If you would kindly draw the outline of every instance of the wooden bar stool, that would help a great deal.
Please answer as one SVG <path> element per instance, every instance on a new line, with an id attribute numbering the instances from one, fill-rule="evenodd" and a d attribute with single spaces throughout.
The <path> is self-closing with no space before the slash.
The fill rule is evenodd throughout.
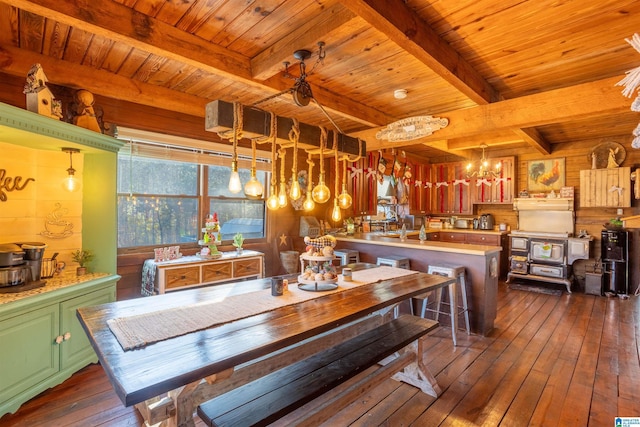
<path id="1" fill-rule="evenodd" d="M 359 252 L 360 251 L 348 249 L 341 249 L 339 250 L 334 250 L 334 255 L 340 259 L 340 265 L 344 266 L 345 265 L 353 263 L 360 263 Z"/>
<path id="2" fill-rule="evenodd" d="M 436 297 L 435 308 L 428 308 L 428 295 L 423 300 L 421 312 L 421 317 L 425 318 L 426 311 L 435 312 L 435 320 L 438 320 L 440 314 L 450 315 L 451 319 L 452 337 L 454 346 L 457 345 L 457 324 L 459 315 L 464 314 L 466 330 L 467 334 L 470 334 L 470 327 L 466 289 L 466 281 L 465 279 L 466 271 L 464 266 L 443 264 L 439 265 L 430 265 L 428 268 L 428 273 L 454 278 L 456 278 L 455 282 L 449 286 L 449 302 L 442 302 L 442 288 L 435 290 Z M 462 301 L 462 307 L 458 305 L 457 293 L 460 293 Z M 449 313 L 442 310 L 442 305 L 449 305 Z"/>

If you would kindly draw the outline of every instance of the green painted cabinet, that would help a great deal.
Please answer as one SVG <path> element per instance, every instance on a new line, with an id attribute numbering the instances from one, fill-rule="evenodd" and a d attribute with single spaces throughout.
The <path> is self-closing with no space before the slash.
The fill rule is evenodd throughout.
<path id="1" fill-rule="evenodd" d="M 2 344 L 0 355 L 0 416 L 9 412 L 15 412 L 21 404 L 45 390 L 62 382 L 75 372 L 88 364 L 97 362 L 97 358 L 76 316 L 77 308 L 115 301 L 116 282 L 119 277 L 112 275 L 33 296 L 0 305 L 0 340 Z"/>

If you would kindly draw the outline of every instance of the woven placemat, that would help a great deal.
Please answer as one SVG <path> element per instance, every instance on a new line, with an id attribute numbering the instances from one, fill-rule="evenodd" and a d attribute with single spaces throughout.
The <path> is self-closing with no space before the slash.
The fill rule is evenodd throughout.
<path id="1" fill-rule="evenodd" d="M 111 319 L 106 322 L 124 350 L 139 348 L 152 343 L 172 338 L 269 311 L 286 306 L 364 285 L 413 274 L 418 272 L 393 267 L 381 266 L 381 267 L 353 272 L 353 282 L 338 281 L 338 289 L 320 293 L 301 290 L 294 285 L 289 285 L 289 291 L 282 296 L 273 297 L 269 289 L 225 297 L 221 296 L 216 300 L 165 310 Z"/>

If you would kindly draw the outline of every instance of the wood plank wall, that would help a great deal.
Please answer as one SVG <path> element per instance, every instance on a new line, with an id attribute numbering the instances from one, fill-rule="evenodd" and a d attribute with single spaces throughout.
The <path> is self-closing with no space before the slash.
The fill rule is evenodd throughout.
<path id="1" fill-rule="evenodd" d="M 574 187 L 576 202 L 576 230 L 585 229 L 596 238 L 592 250 L 592 258 L 597 259 L 600 255 L 600 234 L 603 224 L 616 216 L 616 208 L 579 208 L 580 189 L 579 184 L 579 171 L 591 167 L 588 155 L 591 149 L 604 141 L 600 139 L 555 144 L 551 155 L 543 155 L 533 148 L 503 148 L 487 150 L 487 157 L 515 156 L 517 167 L 516 191 L 526 188 L 527 161 L 543 159 L 564 158 L 566 170 L 565 185 Z M 96 104 L 104 108 L 104 120 L 123 126 L 193 138 L 216 141 L 218 137 L 204 130 L 204 119 L 154 108 L 129 103 L 113 99 L 96 96 Z M 310 214 L 294 210 L 291 205 L 269 216 L 267 237 L 265 241 L 247 245 L 247 249 L 258 250 L 265 253 L 266 275 L 284 273 L 278 254 L 281 250 L 302 250 L 303 244 L 299 235 L 299 216 L 310 215 L 320 218 L 330 218 L 331 202 L 317 207 Z M 123 251 L 118 257 L 118 271 L 123 277 L 118 286 L 118 298 L 122 299 L 137 296 L 143 260 L 152 257 L 152 251 L 134 254 Z M 25 109 L 25 97 L 22 91 L 25 80 L 0 73 L 0 101 Z M 492 213 L 497 223 L 506 223 L 513 229 L 517 229 L 517 217 L 511 205 L 477 205 L 474 214 Z M 626 151 L 626 158 L 622 165 L 634 168 L 640 165 L 640 150 L 631 149 L 632 136 L 629 129 L 629 134 L 608 140 L 622 144 Z M 57 98 L 69 102 L 74 89 L 52 86 L 52 90 Z M 630 288 L 635 291 L 640 277 L 638 265 L 632 265 Z M 638 200 L 632 200 L 632 207 L 624 209 L 624 216 L 639 215 L 640 211 Z M 588 263 L 579 261 L 576 265 L 576 273 L 583 276 Z M 290 175 L 292 156 L 288 153 L 286 170 L 287 180 Z M 329 183 L 334 182 L 328 160 L 325 165 Z M 640 243 L 636 237 L 633 246 L 634 254 L 640 254 Z M 300 169 L 308 167 L 302 156 L 298 161 Z M 184 253 L 196 252 L 197 247 L 185 247 Z"/>

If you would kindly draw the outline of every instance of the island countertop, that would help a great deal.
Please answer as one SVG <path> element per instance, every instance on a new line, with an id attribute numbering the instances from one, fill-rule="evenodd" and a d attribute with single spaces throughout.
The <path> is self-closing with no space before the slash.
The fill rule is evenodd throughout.
<path id="1" fill-rule="evenodd" d="M 480 245 L 461 243 L 433 241 L 424 241 L 422 244 L 419 240 L 409 239 L 400 242 L 399 237 L 391 237 L 372 232 L 374 233 L 358 233 L 351 236 L 336 236 L 337 242 L 343 242 L 364 243 L 368 244 L 412 249 L 454 253 L 459 254 L 479 255 L 484 256 L 502 251 L 502 247 L 498 246 Z M 447 232 L 452 230 L 447 228 Z M 500 234 L 506 232 L 496 232 Z M 414 231 L 410 233 L 418 233 Z"/>

